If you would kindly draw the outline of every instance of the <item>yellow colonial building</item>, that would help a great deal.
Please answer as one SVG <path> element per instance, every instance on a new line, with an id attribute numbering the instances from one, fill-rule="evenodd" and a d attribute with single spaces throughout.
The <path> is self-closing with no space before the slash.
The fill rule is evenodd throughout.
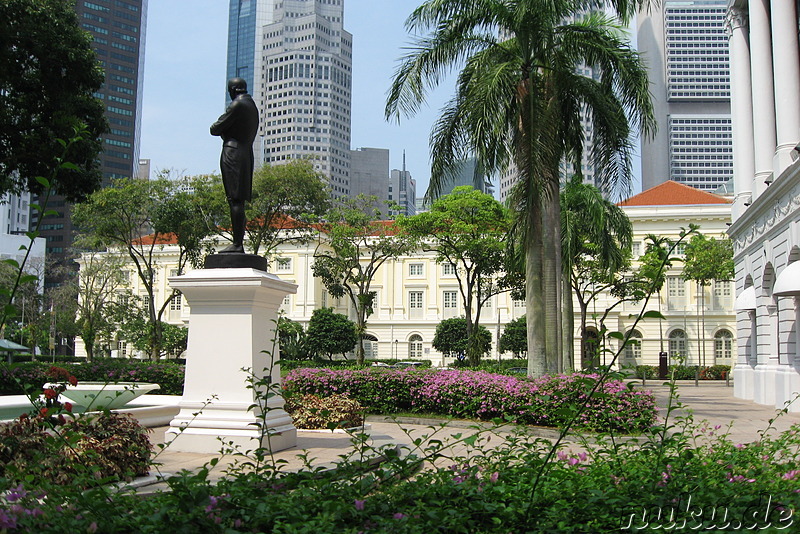
<path id="1" fill-rule="evenodd" d="M 426 359 L 438 367 L 452 363 L 431 346 L 436 327 L 442 319 L 463 315 L 461 298 L 452 265 L 436 263 L 434 252 L 420 252 L 387 261 L 377 272 L 371 287 L 377 293 L 373 314 L 368 319 L 365 340 L 366 357 L 403 360 Z M 734 319 L 731 282 L 722 282 L 705 289 L 705 327 L 702 326 L 699 294 L 693 283 L 683 281 L 680 275 L 681 266 L 677 264 L 669 271 L 659 307 L 667 320 L 645 319 L 634 328 L 640 344 L 629 347 L 623 354 L 622 364 L 657 364 L 662 345 L 673 357 L 684 356 L 686 363 L 727 364 L 735 362 Z M 633 197 L 620 205 L 634 224 L 634 258 L 644 252 L 646 235 L 653 234 L 676 239 L 682 228 L 692 223 L 700 226 L 700 231 L 711 237 L 722 237 L 730 220 L 730 204 L 726 199 L 672 182 L 668 182 Z M 270 258 L 269 270 L 282 279 L 298 285 L 297 293 L 286 297 L 281 308 L 285 316 L 306 326 L 315 309 L 329 306 L 353 319 L 355 315 L 347 298 L 333 299 L 312 273 L 315 250 L 320 244 L 315 241 L 304 245 L 282 244 Z M 492 297 L 482 310 L 481 322 L 493 335 L 491 358 L 512 357 L 497 353 L 497 340 L 507 323 L 525 313 L 524 302 L 513 299 L 508 292 Z M 155 298 L 159 305 L 172 293 L 168 278 L 177 275 L 178 248 L 166 242 L 155 250 L 156 277 Z M 606 328 L 624 332 L 630 329 L 643 304 L 626 303 L 615 307 L 605 320 Z M 191 311 L 179 294 L 170 304 L 164 315 L 165 322 L 188 325 Z M 589 326 L 596 331 L 600 315 L 615 302 L 605 293 L 590 308 Z M 126 291 L 143 297 L 145 293 L 132 265 L 128 273 Z M 121 357 L 134 356 L 125 340 L 118 340 L 114 355 Z M 577 315 L 575 330 L 576 354 L 580 354 Z M 659 309 L 658 297 L 654 296 L 647 309 Z M 82 341 L 77 339 L 76 354 L 85 355 Z"/>

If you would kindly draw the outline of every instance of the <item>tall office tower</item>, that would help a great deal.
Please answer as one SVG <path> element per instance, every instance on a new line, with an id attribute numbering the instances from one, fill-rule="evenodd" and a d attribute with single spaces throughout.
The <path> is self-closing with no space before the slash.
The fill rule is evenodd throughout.
<path id="1" fill-rule="evenodd" d="M 105 82 L 96 96 L 103 100 L 106 110 L 105 114 L 109 124 L 109 132 L 105 135 L 100 160 L 104 187 L 114 179 L 136 177 L 138 170 L 143 86 L 145 33 L 146 23 L 147 0 L 78 0 L 75 5 L 81 27 L 94 37 L 93 47 L 105 72 Z M 56 211 L 58 215 L 48 216 L 43 223 L 42 235 L 47 241 L 46 249 L 48 256 L 58 261 L 66 259 L 73 240 L 73 230 L 70 214 L 70 206 L 61 196 L 52 197 L 48 206 Z"/>
<path id="2" fill-rule="evenodd" d="M 402 170 L 392 169 L 390 175 L 388 199 L 399 206 L 395 209 L 390 211 L 390 215 L 399 215 L 412 216 L 416 214 L 416 182 L 411 176 L 410 172 L 405 169 L 405 155 L 404 153 Z"/>
<path id="3" fill-rule="evenodd" d="M 732 179 L 733 174 L 728 40 L 723 27 L 728 0 L 665 0 L 660 8 L 653 5 L 648 13 L 640 12 L 638 20 L 638 48 L 648 66 L 658 130 L 653 140 L 642 140 L 642 188 L 646 190 L 669 179 L 704 190 L 714 190 Z"/>
<path id="4" fill-rule="evenodd" d="M 350 196 L 354 197 L 360 194 L 377 197 L 378 201 L 375 207 L 380 210 L 384 216 L 388 216 L 388 207 L 385 202 L 388 198 L 390 184 L 389 161 L 389 149 L 369 148 L 363 147 L 350 151 Z"/>
<path id="5" fill-rule="evenodd" d="M 494 194 L 494 188 L 488 176 L 476 169 L 477 163 L 475 158 L 471 158 L 463 161 L 457 173 L 445 182 L 441 190 L 442 196 L 451 193 L 454 188 L 461 186 L 470 186 L 484 193 L 490 194 Z"/>
<path id="6" fill-rule="evenodd" d="M 327 176 L 334 196 L 350 195 L 350 148 L 352 35 L 343 29 L 343 0 L 231 0 L 229 27 L 228 75 L 235 74 L 245 79 L 260 111 L 260 125 L 256 160 L 265 164 L 280 164 L 293 159 L 308 158 L 313 162 L 315 168 Z"/>

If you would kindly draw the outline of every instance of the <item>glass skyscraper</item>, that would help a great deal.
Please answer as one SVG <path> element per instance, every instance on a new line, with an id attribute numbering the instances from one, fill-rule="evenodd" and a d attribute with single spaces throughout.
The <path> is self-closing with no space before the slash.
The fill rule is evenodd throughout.
<path id="1" fill-rule="evenodd" d="M 103 137 L 103 152 L 99 155 L 104 187 L 114 179 L 136 177 L 138 168 L 142 105 L 147 0 L 78 0 L 75 5 L 80 26 L 94 37 L 93 46 L 105 74 L 105 82 L 96 95 L 103 101 L 106 110 L 105 115 L 109 123 L 109 132 Z M 41 233 L 46 239 L 46 251 L 48 256 L 60 262 L 66 259 L 72 243 L 73 235 L 70 213 L 70 205 L 60 196 L 51 197 L 48 207 L 57 212 L 44 221 Z"/>

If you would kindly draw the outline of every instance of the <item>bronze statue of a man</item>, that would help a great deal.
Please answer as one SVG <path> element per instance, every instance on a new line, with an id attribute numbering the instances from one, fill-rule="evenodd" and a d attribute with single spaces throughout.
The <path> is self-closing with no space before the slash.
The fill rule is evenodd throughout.
<path id="1" fill-rule="evenodd" d="M 231 214 L 233 243 L 219 253 L 244 253 L 243 245 L 246 221 L 245 214 L 245 201 L 251 200 L 252 192 L 252 179 L 254 167 L 254 158 L 252 146 L 258 129 L 258 110 L 252 98 L 247 92 L 246 80 L 240 78 L 233 78 L 228 81 L 228 91 L 232 101 L 224 113 L 210 128 L 211 135 L 222 137 L 223 147 L 220 162 L 223 183 Z"/>

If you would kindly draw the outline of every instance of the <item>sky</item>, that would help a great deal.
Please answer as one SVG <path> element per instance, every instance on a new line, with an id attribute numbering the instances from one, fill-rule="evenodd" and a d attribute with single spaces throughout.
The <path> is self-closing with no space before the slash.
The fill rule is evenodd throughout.
<path id="1" fill-rule="evenodd" d="M 140 157 L 151 159 L 151 174 L 159 170 L 173 170 L 179 175 L 192 175 L 218 172 L 221 141 L 209 134 L 209 127 L 225 109 L 227 26 L 229 0 L 152 0 L 148 6 L 146 37 L 142 127 Z M 452 81 L 429 95 L 428 102 L 414 117 L 388 123 L 383 117 L 386 96 L 397 62 L 410 40 L 403 23 L 419 0 L 345 0 L 344 28 L 353 35 L 353 65 L 351 147 L 389 148 L 390 152 L 390 168 L 401 168 L 405 150 L 406 167 L 417 182 L 417 196 L 423 196 L 429 180 L 429 133 L 440 109 L 453 93 Z"/>

